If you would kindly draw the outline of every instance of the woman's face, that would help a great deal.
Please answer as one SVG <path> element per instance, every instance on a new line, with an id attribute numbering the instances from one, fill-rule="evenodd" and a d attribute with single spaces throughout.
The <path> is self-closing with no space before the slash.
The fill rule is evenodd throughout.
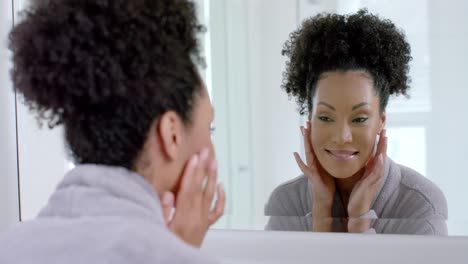
<path id="1" fill-rule="evenodd" d="M 178 177 L 170 177 L 167 185 L 169 190 L 170 190 L 175 194 L 177 194 L 179 190 L 182 177 L 185 171 L 185 167 L 187 163 L 195 154 L 199 154 L 202 149 L 209 149 L 209 160 L 216 160 L 214 149 L 211 138 L 211 126 L 214 116 L 213 108 L 208 93 L 205 88 L 201 93 L 196 95 L 194 106 L 191 115 L 191 120 L 190 124 L 184 125 L 180 147 L 181 147 L 181 152 L 179 152 L 178 161 L 174 169 L 177 171 Z M 169 175 L 173 175 L 170 172 Z"/>
<path id="2" fill-rule="evenodd" d="M 194 154 L 198 152 L 204 148 L 208 148 L 210 151 L 210 156 L 215 159 L 214 149 L 211 138 L 211 132 L 212 124 L 214 117 L 214 112 L 212 104 L 207 90 L 203 87 L 203 91 L 197 96 L 192 115 L 192 122 L 187 129 L 185 135 L 185 146 L 187 150 L 187 156 L 184 158 L 187 160 Z"/>
<path id="3" fill-rule="evenodd" d="M 383 129 L 385 121 L 385 115 L 380 113 L 379 98 L 373 86 L 372 78 L 364 71 L 335 71 L 323 73 L 317 83 L 317 87 L 312 101 L 313 106 L 310 118 L 311 124 L 311 140 L 316 157 L 324 169 L 333 177 L 342 179 L 351 177 L 362 169 L 372 155 L 377 134 Z"/>

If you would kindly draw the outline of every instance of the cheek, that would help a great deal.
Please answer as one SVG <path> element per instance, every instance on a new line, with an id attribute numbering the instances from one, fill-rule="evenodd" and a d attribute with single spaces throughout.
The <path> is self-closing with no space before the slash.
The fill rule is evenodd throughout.
<path id="1" fill-rule="evenodd" d="M 211 154 L 214 155 L 214 149 L 211 138 L 211 133 L 209 129 L 205 129 L 199 128 L 201 129 L 197 129 L 191 138 L 189 144 L 191 144 L 191 149 L 193 149 L 193 153 L 199 152 L 200 151 L 205 148 L 209 149 Z"/>
<path id="2" fill-rule="evenodd" d="M 320 148 L 326 143 L 328 139 L 327 135 L 330 135 L 330 133 L 324 128 L 318 125 L 314 125 L 314 122 L 311 127 L 311 136 L 310 134 L 311 141 L 313 148 Z"/>
<path id="3" fill-rule="evenodd" d="M 210 155 L 213 159 L 214 158 L 216 157 L 215 152 L 214 145 L 213 147 L 211 132 L 208 132 L 203 138 L 202 140 L 203 144 L 201 147 L 202 148 L 208 148 L 210 151 Z"/>
<path id="4" fill-rule="evenodd" d="M 367 130 L 359 131 L 355 136 L 354 138 L 356 143 L 359 145 L 360 151 L 368 155 L 373 151 L 376 140 L 377 131 L 376 133 L 373 129 L 369 129 Z"/>

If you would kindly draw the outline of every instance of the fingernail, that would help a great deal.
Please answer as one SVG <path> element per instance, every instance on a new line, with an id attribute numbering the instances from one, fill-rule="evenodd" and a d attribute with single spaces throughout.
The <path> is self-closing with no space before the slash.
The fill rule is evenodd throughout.
<path id="1" fill-rule="evenodd" d="M 199 156 L 200 155 L 196 154 L 192 157 L 191 162 L 192 165 L 197 165 L 199 161 Z"/>
<path id="2" fill-rule="evenodd" d="M 165 205 L 170 205 L 172 202 L 172 196 L 167 193 L 166 192 L 163 196 L 162 203 Z"/>
<path id="3" fill-rule="evenodd" d="M 204 161 L 208 158 L 209 154 L 209 150 L 205 148 L 206 149 L 203 149 L 200 153 L 200 158 L 203 162 Z"/>
<path id="4" fill-rule="evenodd" d="M 224 191 L 224 187 L 223 183 L 219 183 L 219 189 L 222 193 Z"/>
<path id="5" fill-rule="evenodd" d="M 217 169 L 217 161 L 215 160 L 213 160 L 210 166 L 210 169 L 214 171 Z"/>

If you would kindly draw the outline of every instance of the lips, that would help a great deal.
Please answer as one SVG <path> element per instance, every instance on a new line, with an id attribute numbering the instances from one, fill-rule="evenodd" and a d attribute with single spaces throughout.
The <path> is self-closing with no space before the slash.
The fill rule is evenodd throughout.
<path id="1" fill-rule="evenodd" d="M 330 150 L 326 149 L 326 152 L 332 156 L 334 158 L 338 160 L 348 160 L 353 158 L 359 153 L 358 151 L 350 150 Z"/>

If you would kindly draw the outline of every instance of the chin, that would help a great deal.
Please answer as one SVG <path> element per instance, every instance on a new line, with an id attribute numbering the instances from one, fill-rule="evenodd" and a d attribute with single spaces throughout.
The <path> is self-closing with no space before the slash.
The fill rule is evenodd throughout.
<path id="1" fill-rule="evenodd" d="M 353 175 L 355 174 L 353 173 L 354 174 L 350 174 L 348 170 L 348 172 L 341 172 L 329 171 L 329 174 L 333 177 L 339 179 L 345 179 L 349 178 Z"/>
<path id="2" fill-rule="evenodd" d="M 350 178 L 358 172 L 359 172 L 360 168 L 359 166 L 346 166 L 340 165 L 342 166 L 337 165 L 333 165 L 333 163 L 323 168 L 333 177 L 339 179 L 345 179 Z"/>

